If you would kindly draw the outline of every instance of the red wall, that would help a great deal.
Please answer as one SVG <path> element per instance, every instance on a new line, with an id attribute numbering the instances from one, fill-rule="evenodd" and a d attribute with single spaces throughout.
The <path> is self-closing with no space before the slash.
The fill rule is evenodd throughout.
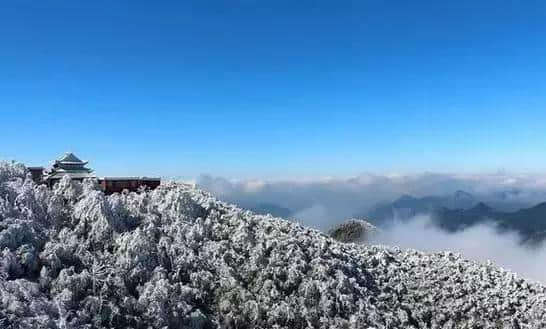
<path id="1" fill-rule="evenodd" d="M 147 179 L 121 180 L 111 179 L 105 178 L 107 179 L 99 179 L 99 184 L 105 193 L 105 194 L 120 193 L 124 190 L 127 190 L 131 192 L 135 192 L 139 190 L 140 187 L 145 187 L 148 189 L 152 190 L 156 188 L 160 185 L 160 179 Z"/>

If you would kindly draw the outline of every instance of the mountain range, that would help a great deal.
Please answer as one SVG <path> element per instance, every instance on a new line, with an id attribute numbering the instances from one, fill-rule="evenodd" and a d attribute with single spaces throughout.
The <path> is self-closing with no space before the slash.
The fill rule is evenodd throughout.
<path id="1" fill-rule="evenodd" d="M 463 191 L 456 191 L 455 193 L 445 196 L 426 196 L 419 199 L 409 195 L 404 195 L 390 203 L 382 203 L 375 206 L 369 211 L 365 213 L 356 214 L 355 217 L 359 218 L 363 217 L 368 218 L 372 221 L 378 224 L 386 220 L 395 219 L 404 220 L 420 214 L 428 214 L 442 208 L 453 209 L 468 209 L 476 205 L 479 202 L 470 194 Z"/>
<path id="2" fill-rule="evenodd" d="M 469 209 L 455 209 L 455 210 L 444 208 L 437 210 L 432 217 L 433 222 L 440 227 L 448 231 L 458 231 L 470 226 L 482 223 L 493 223 L 500 231 L 514 231 L 520 234 L 522 242 L 533 244 L 543 241 L 546 237 L 546 201 L 530 208 L 523 209 L 513 212 L 502 212 L 494 209 L 484 203 L 480 203 L 474 207 Z"/>
<path id="3" fill-rule="evenodd" d="M 520 234 L 523 242 L 528 243 L 535 243 L 546 239 L 546 202 L 531 206 L 529 201 L 522 201 L 522 191 L 511 189 L 513 190 L 499 191 L 485 195 L 484 194 L 476 196 L 465 191 L 459 190 L 451 194 L 441 196 L 433 195 L 421 197 L 416 197 L 406 194 L 391 202 L 381 202 L 367 211 L 362 211 L 355 214 L 353 218 L 365 218 L 371 223 L 379 227 L 384 227 L 395 221 L 408 221 L 419 215 L 430 215 L 433 223 L 445 231 L 452 232 L 458 231 L 477 224 L 492 223 L 501 231 L 514 231 Z M 264 202 L 255 202 L 240 204 L 243 208 L 248 209 L 258 214 L 270 214 L 275 217 L 286 218 L 292 218 L 296 211 L 274 203 Z"/>
<path id="4" fill-rule="evenodd" d="M 430 215 L 432 222 L 442 229 L 451 232 L 459 231 L 474 225 L 488 223 L 495 225 L 500 231 L 513 231 L 519 233 L 523 242 L 532 244 L 543 241 L 546 237 L 546 202 L 530 207 L 509 211 L 503 210 L 512 208 L 500 207 L 500 209 L 493 206 L 488 202 L 483 202 L 469 193 L 462 191 L 456 191 L 455 193 L 445 196 L 429 196 L 418 198 L 408 195 L 404 195 L 390 203 L 383 203 L 376 206 L 366 213 L 354 217 L 365 217 L 372 223 L 380 227 L 388 225 L 395 221 L 408 221 L 419 215 Z M 511 192 L 498 193 L 499 199 L 488 199 L 494 204 L 510 197 Z"/>

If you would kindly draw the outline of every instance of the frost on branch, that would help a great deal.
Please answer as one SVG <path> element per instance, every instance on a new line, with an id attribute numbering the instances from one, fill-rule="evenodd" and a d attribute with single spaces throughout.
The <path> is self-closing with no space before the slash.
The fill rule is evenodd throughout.
<path id="1" fill-rule="evenodd" d="M 426 254 L 410 250 L 340 243 L 318 232 L 281 219 L 257 215 L 216 200 L 211 195 L 182 184 L 168 184 L 150 192 L 103 195 L 92 180 L 79 184 L 65 178 L 52 190 L 34 184 L 27 176 L 23 165 L 2 162 L 0 169 L 0 328 L 367 328 L 543 328 L 546 321 L 546 292 L 544 286 L 521 279 L 490 264 L 477 264 L 450 253 Z"/>

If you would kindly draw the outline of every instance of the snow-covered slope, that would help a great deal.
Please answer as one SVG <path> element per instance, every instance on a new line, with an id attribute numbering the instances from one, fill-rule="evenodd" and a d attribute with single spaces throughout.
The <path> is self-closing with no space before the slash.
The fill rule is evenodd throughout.
<path id="1" fill-rule="evenodd" d="M 546 298 L 544 286 L 520 279 L 489 264 L 481 265 L 452 254 L 424 254 L 419 252 L 340 243 L 318 232 L 281 219 L 257 215 L 218 201 L 208 194 L 185 185 L 169 184 L 149 193 L 105 196 L 90 183 L 80 184 L 64 180 L 52 191 L 22 179 L 24 167 L 2 164 L 0 170 L 0 328 L 215 328 L 423 328 L 543 328 L 546 321 Z"/>

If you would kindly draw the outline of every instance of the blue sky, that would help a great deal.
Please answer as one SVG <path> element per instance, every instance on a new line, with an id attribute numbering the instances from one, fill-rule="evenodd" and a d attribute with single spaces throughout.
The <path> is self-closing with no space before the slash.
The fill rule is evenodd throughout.
<path id="1" fill-rule="evenodd" d="M 190 177 L 203 173 L 241 178 L 352 175 L 362 172 L 469 171 L 489 171 L 501 168 L 518 171 L 546 171 L 546 1 L 124 1 L 40 1 L 20 0 L 0 2 L 0 159 L 16 159 L 32 165 L 47 163 L 59 154 L 69 150 L 92 161 L 91 165 L 101 174 L 149 174 Z"/>

